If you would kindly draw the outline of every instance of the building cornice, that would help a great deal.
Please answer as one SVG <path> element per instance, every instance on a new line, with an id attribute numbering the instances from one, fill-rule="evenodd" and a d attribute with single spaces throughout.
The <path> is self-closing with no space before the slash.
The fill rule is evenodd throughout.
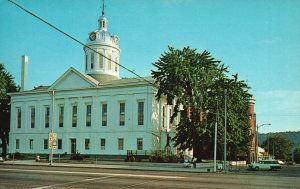
<path id="1" fill-rule="evenodd" d="M 78 91 L 93 90 L 97 90 L 114 89 L 127 88 L 145 86 L 154 86 L 149 83 L 146 81 L 145 80 L 148 80 L 149 82 L 153 82 L 152 81 L 148 79 L 152 77 L 144 77 L 144 80 L 138 78 L 134 78 L 122 79 L 106 82 L 100 83 L 96 86 L 86 87 L 82 88 L 66 89 L 54 90 L 57 93 Z M 49 88 L 42 90 L 34 90 L 24 91 L 20 92 L 8 93 L 8 95 L 13 96 L 22 96 L 40 94 L 49 94 L 52 90 L 49 90 Z"/>

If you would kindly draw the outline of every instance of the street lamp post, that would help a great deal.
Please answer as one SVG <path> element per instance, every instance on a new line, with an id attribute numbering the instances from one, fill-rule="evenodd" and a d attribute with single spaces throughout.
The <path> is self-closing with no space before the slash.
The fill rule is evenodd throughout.
<path id="1" fill-rule="evenodd" d="M 258 158 L 259 154 L 258 149 L 258 129 L 263 126 L 267 125 L 271 125 L 272 124 L 269 123 L 265 124 L 257 125 L 256 130 L 256 162 L 258 162 Z"/>
<path id="2" fill-rule="evenodd" d="M 217 140 L 218 124 L 218 100 L 217 103 L 216 113 L 207 111 L 207 113 L 210 113 L 216 115 L 215 126 L 214 142 L 214 172 L 218 171 L 217 170 L 217 162 L 216 164 L 217 160 Z"/>

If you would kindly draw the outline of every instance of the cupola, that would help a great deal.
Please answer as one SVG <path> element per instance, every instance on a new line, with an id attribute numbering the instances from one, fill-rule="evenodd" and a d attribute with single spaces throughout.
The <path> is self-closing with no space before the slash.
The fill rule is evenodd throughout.
<path id="1" fill-rule="evenodd" d="M 102 14 L 98 20 L 98 24 L 99 26 L 97 30 L 90 32 L 87 40 L 86 47 L 84 47 L 85 57 L 85 73 L 91 76 L 100 82 L 112 80 L 119 79 L 119 62 L 120 58 L 119 37 L 116 35 L 112 35 L 108 30 L 108 21 L 104 14 L 104 2 L 103 0 L 102 9 Z"/>

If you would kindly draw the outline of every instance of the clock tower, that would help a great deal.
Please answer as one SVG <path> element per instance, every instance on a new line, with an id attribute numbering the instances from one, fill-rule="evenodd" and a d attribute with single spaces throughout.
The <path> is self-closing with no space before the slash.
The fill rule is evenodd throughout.
<path id="1" fill-rule="evenodd" d="M 104 14 L 104 2 L 103 0 L 102 9 L 102 14 L 98 20 L 98 29 L 89 33 L 89 36 L 87 40 L 86 47 L 84 47 L 85 57 L 85 73 L 91 76 L 100 82 L 114 80 L 119 79 L 119 63 L 120 57 L 119 38 L 117 35 L 113 35 L 108 32 L 108 21 Z"/>

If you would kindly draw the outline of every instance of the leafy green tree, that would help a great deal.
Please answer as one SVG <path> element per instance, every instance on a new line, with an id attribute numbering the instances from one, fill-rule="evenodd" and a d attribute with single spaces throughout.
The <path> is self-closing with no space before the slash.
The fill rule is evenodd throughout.
<path id="1" fill-rule="evenodd" d="M 294 153 L 294 160 L 298 165 L 300 162 L 300 148 L 295 148 Z"/>
<path id="2" fill-rule="evenodd" d="M 214 133 L 215 113 L 219 111 L 218 122 L 219 123 L 218 142 L 220 143 L 224 142 L 222 138 L 224 132 L 224 128 L 219 126 L 224 125 L 224 104 L 225 88 L 228 92 L 227 98 L 228 100 L 228 127 L 229 131 L 228 144 L 230 148 L 235 152 L 239 149 L 245 149 L 248 145 L 250 137 L 247 114 L 246 114 L 249 95 L 247 91 L 248 87 L 243 81 L 239 81 L 236 74 L 231 79 L 226 76 L 228 72 L 226 67 L 219 61 L 214 59 L 209 52 L 205 51 L 201 53 L 196 52 L 196 49 L 191 49 L 187 47 L 180 50 L 169 47 L 169 51 L 164 53 L 157 62 L 153 64 L 157 69 L 156 71 L 152 70 L 152 75 L 158 87 L 158 91 L 156 95 L 158 101 L 163 96 L 165 96 L 169 105 L 175 103 L 171 123 L 179 113 L 180 117 L 179 123 L 176 128 L 176 135 L 173 139 L 177 147 L 182 150 L 189 149 L 193 149 L 195 157 L 202 159 L 207 152 L 212 150 L 212 145 Z M 221 145 L 219 145 L 219 153 L 221 150 Z M 202 119 L 200 114 L 204 115 Z"/>
<path id="3" fill-rule="evenodd" d="M 5 156 L 7 152 L 7 147 L 9 134 L 10 128 L 10 96 L 6 93 L 13 92 L 17 92 L 19 89 L 16 85 L 11 74 L 5 70 L 4 64 L 0 64 L 0 121 L 1 119 L 0 128 L 0 138 L 2 142 L 2 155 Z"/>
<path id="4" fill-rule="evenodd" d="M 271 155 L 275 156 L 276 159 L 289 159 L 292 152 L 293 142 L 289 139 L 286 137 L 282 135 L 275 134 L 270 137 L 267 140 L 263 142 L 263 146 Z"/>

